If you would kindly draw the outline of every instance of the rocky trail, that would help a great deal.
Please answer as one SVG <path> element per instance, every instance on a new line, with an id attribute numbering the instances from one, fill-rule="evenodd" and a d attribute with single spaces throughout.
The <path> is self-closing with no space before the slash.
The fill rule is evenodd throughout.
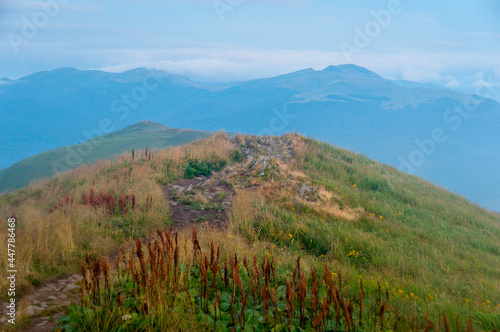
<path id="1" fill-rule="evenodd" d="M 80 282 L 83 278 L 78 273 L 71 276 L 55 280 L 37 289 L 17 302 L 18 305 L 24 306 L 22 313 L 25 317 L 31 317 L 29 324 L 23 331 L 34 332 L 44 332 L 53 331 L 57 326 L 57 320 L 63 316 L 65 308 L 72 304 L 80 302 Z M 5 314 L 7 309 L 7 302 L 1 304 L 2 312 L 1 324 L 6 323 L 7 319 Z"/>
<path id="2" fill-rule="evenodd" d="M 209 229 L 225 230 L 229 219 L 228 212 L 231 208 L 234 194 L 227 180 L 237 178 L 244 186 L 247 176 L 262 177 L 270 172 L 275 172 L 276 161 L 287 163 L 293 158 L 291 143 L 282 137 L 274 137 L 270 136 L 262 137 L 250 136 L 238 144 L 243 157 L 241 163 L 224 169 L 210 177 L 201 176 L 190 179 L 181 179 L 163 188 L 164 195 L 169 206 L 174 230 L 181 230 L 195 226 L 200 230 Z M 59 278 L 36 289 L 29 295 L 25 296 L 17 302 L 22 308 L 22 315 L 30 317 L 29 325 L 22 331 L 37 332 L 43 332 L 54 331 L 57 326 L 57 320 L 63 316 L 67 307 L 80 302 L 80 282 L 83 278 L 78 273 L 68 277 Z M 6 322 L 7 303 L 1 303 L 2 317 L 0 321 L 0 329 Z M 238 184 L 233 187 L 243 187 Z M 149 240 L 145 238 L 143 242 Z"/>
<path id="3" fill-rule="evenodd" d="M 219 180 L 202 176 L 191 179 L 182 179 L 164 188 L 164 192 L 169 204 L 174 229 L 179 230 L 195 226 L 202 229 L 206 227 L 225 229 L 228 218 L 227 212 L 231 207 L 231 203 L 233 194 L 229 187 L 225 185 Z"/>

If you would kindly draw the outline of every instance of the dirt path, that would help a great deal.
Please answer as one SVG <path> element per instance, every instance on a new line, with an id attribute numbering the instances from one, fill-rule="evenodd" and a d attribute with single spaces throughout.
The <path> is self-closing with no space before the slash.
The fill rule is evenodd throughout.
<path id="1" fill-rule="evenodd" d="M 66 307 L 74 303 L 78 303 L 80 299 L 80 288 L 79 284 L 82 279 L 80 275 L 76 274 L 69 277 L 59 278 L 35 290 L 31 294 L 24 297 L 17 303 L 25 306 L 22 315 L 31 317 L 30 324 L 22 331 L 37 332 L 46 332 L 53 331 L 57 326 L 57 320 L 63 316 Z M 2 317 L 2 323 L 6 323 L 4 321 L 7 303 L 1 303 Z"/>
<path id="2" fill-rule="evenodd" d="M 163 192 L 170 207 L 174 230 L 180 230 L 194 226 L 200 229 L 211 228 L 226 229 L 228 220 L 227 211 L 230 210 L 233 193 L 226 185 L 213 178 L 198 177 L 194 179 L 182 179 L 165 187 Z M 80 301 L 80 287 L 81 275 L 77 274 L 68 277 L 59 278 L 36 289 L 29 295 L 17 301 L 25 305 L 22 315 L 31 317 L 29 324 L 23 331 L 36 332 L 47 332 L 55 330 L 57 326 L 57 320 L 63 316 L 65 308 Z M 0 327 L 7 321 L 6 310 L 7 303 L 1 303 L 0 313 L 2 311 Z"/>
<path id="3" fill-rule="evenodd" d="M 163 191 L 170 208 L 174 229 L 178 231 L 195 226 L 201 230 L 208 228 L 226 229 L 228 224 L 228 212 L 231 208 L 234 193 L 227 184 L 216 177 L 221 175 L 223 179 L 229 176 L 224 171 L 214 177 L 206 177 L 202 176 L 192 179 L 182 179 L 164 187 Z M 59 278 L 33 291 L 34 292 L 17 301 L 26 305 L 22 314 L 31 317 L 30 325 L 22 331 L 44 332 L 53 331 L 57 326 L 57 319 L 63 316 L 66 307 L 80 301 L 80 282 L 82 278 L 78 273 L 69 277 Z M 244 167 L 244 162 L 238 171 L 242 176 L 251 174 L 255 171 L 258 176 L 262 176 L 270 166 L 269 162 L 271 158 L 288 162 L 293 156 L 290 142 L 281 137 L 258 137 L 252 136 L 246 139 L 242 152 L 249 164 Z M 7 319 L 5 315 L 7 303 L 1 303 L 2 318 L 0 320 L 0 331 Z M 109 257 L 117 256 L 118 251 Z"/>
<path id="4" fill-rule="evenodd" d="M 228 221 L 227 212 L 231 207 L 231 203 L 233 194 L 229 187 L 218 180 L 201 176 L 193 179 L 182 179 L 171 184 L 163 189 L 170 208 L 174 229 L 179 230 L 195 226 L 202 229 L 208 227 L 212 228 L 225 229 Z"/>

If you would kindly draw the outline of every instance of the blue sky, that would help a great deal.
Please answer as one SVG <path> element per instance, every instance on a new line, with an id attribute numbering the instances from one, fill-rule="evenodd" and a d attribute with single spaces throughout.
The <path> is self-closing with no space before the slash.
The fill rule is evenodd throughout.
<path id="1" fill-rule="evenodd" d="M 364 66 L 388 78 L 437 83 L 470 91 L 481 80 L 496 85 L 500 80 L 500 1 L 496 0 L 288 0 L 91 0 L 0 0 L 0 77 L 16 78 L 38 71 L 70 66 L 80 69 L 104 69 L 110 71 L 119 71 L 142 66 L 158 67 L 167 71 L 187 76 L 195 80 L 226 82 L 277 75 L 309 67 L 320 69 L 331 64 L 353 63 Z M 347 46 L 357 49 L 349 57 L 344 51 Z M 42 4 L 52 4 L 51 11 L 42 9 Z M 26 28 L 31 24 L 35 31 Z"/>

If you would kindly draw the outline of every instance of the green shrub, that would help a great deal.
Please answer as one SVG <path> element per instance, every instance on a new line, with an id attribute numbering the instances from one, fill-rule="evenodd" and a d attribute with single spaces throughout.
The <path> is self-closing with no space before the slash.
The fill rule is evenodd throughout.
<path id="1" fill-rule="evenodd" d="M 194 159 L 190 158 L 186 164 L 185 163 L 185 168 L 184 177 L 189 179 L 194 178 L 198 176 L 210 176 L 213 171 L 219 171 L 228 163 L 224 160 L 215 161 L 211 162 L 207 162 L 202 160 Z"/>

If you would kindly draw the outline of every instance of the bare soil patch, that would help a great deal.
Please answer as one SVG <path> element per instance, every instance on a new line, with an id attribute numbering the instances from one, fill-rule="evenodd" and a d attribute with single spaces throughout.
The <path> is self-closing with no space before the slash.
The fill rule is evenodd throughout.
<path id="1" fill-rule="evenodd" d="M 164 192 L 170 207 L 174 230 L 179 230 L 195 226 L 198 228 L 208 228 L 226 229 L 228 220 L 227 212 L 231 209 L 232 199 L 234 194 L 230 188 L 219 180 L 209 177 L 205 177 L 201 176 L 193 179 L 182 179 L 169 185 L 164 188 Z"/>

